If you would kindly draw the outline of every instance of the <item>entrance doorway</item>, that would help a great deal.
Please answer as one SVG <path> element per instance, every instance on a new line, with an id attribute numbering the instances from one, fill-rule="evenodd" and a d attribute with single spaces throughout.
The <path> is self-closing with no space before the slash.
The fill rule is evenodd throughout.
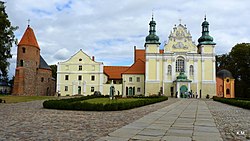
<path id="1" fill-rule="evenodd" d="M 187 86 L 183 85 L 180 87 L 180 97 L 183 98 L 187 98 L 188 94 L 187 95 L 188 90 Z"/>
<path id="2" fill-rule="evenodd" d="M 80 96 L 81 92 L 81 86 L 78 86 L 78 93 Z"/>

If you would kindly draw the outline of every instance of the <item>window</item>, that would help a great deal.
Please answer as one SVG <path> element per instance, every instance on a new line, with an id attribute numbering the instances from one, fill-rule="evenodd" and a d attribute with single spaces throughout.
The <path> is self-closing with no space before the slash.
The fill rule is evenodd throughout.
<path id="1" fill-rule="evenodd" d="M 140 82 L 140 77 L 137 77 L 137 82 Z"/>
<path id="2" fill-rule="evenodd" d="M 132 82 L 132 77 L 129 77 L 129 82 Z"/>
<path id="3" fill-rule="evenodd" d="M 41 82 L 44 82 L 44 77 L 41 77 Z"/>
<path id="4" fill-rule="evenodd" d="M 23 47 L 22 50 L 23 54 L 24 53 L 26 52 L 26 48 Z"/>
<path id="5" fill-rule="evenodd" d="M 65 75 L 65 80 L 69 80 L 69 75 Z"/>
<path id="6" fill-rule="evenodd" d="M 82 69 L 82 65 L 79 65 L 79 71 L 83 70 Z"/>
<path id="7" fill-rule="evenodd" d="M 226 89 L 226 94 L 230 94 L 230 89 Z"/>
<path id="8" fill-rule="evenodd" d="M 82 80 L 82 76 L 80 74 L 78 77 L 78 80 Z"/>
<path id="9" fill-rule="evenodd" d="M 91 87 L 91 92 L 94 92 L 94 87 Z"/>
<path id="10" fill-rule="evenodd" d="M 24 66 L 24 61 L 22 60 L 20 60 L 20 66 Z"/>
<path id="11" fill-rule="evenodd" d="M 66 65 L 65 68 L 67 70 L 69 70 L 69 65 Z"/>
<path id="12" fill-rule="evenodd" d="M 168 65 L 167 75 L 168 73 L 168 75 L 172 75 L 172 69 L 171 65 Z"/>
<path id="13" fill-rule="evenodd" d="M 176 72 L 180 72 L 185 70 L 184 62 L 184 58 L 177 58 L 176 63 Z"/>
<path id="14" fill-rule="evenodd" d="M 191 77 L 192 76 L 194 75 L 194 69 L 193 65 L 190 65 L 189 73 Z"/>
<path id="15" fill-rule="evenodd" d="M 91 77 L 91 81 L 95 81 L 95 76 L 93 74 Z"/>
<path id="16" fill-rule="evenodd" d="M 141 88 L 139 86 L 137 89 L 137 92 L 141 92 Z"/>
<path id="17" fill-rule="evenodd" d="M 63 90 L 68 91 L 68 86 L 65 86 L 65 89 Z"/>
<path id="18" fill-rule="evenodd" d="M 82 61 L 81 57 L 79 60 L 80 61 Z"/>

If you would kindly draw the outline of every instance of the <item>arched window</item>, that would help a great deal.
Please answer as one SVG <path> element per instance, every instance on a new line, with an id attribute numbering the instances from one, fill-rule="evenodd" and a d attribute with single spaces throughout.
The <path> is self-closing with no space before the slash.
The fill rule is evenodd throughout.
<path id="1" fill-rule="evenodd" d="M 226 89 L 226 94 L 230 94 L 230 89 Z"/>
<path id="2" fill-rule="evenodd" d="M 20 65 L 21 67 L 24 66 L 24 61 L 22 60 L 20 60 Z"/>
<path id="3" fill-rule="evenodd" d="M 185 65 L 184 60 L 184 58 L 180 57 L 178 57 L 176 61 L 176 72 L 180 72 L 185 70 L 185 66 L 183 65 Z"/>
<path id="4" fill-rule="evenodd" d="M 193 76 L 194 74 L 194 69 L 193 65 L 190 65 L 189 72 L 190 76 Z"/>
<path id="5" fill-rule="evenodd" d="M 168 70 L 167 74 L 170 75 L 172 75 L 172 69 L 171 65 L 168 65 Z"/>

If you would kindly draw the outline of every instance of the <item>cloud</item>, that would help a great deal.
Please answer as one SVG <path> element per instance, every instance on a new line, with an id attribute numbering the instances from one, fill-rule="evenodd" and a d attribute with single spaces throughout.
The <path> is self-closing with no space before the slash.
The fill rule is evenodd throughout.
<path id="1" fill-rule="evenodd" d="M 55 53 L 53 57 L 55 59 L 60 60 L 64 60 L 68 59 L 70 54 L 69 53 L 68 49 L 64 48 L 61 49 L 56 52 Z"/>
<path id="2" fill-rule="evenodd" d="M 207 19 L 210 24 L 210 34 L 216 43 L 216 52 L 220 54 L 229 52 L 234 45 L 240 42 L 250 42 L 250 17 L 248 7 L 250 4 L 249 0 L 234 1 L 236 0 L 223 0 L 219 1 L 215 0 L 205 1 L 192 0 L 188 1 L 184 0 L 171 0 L 167 1 L 159 0 L 152 1 L 138 0 L 126 0 L 122 1 L 110 0 L 86 0 L 82 1 L 78 0 L 44 0 L 39 2 L 32 0 L 11 0 L 6 3 L 7 12 L 12 25 L 16 25 L 20 27 L 15 33 L 16 37 L 20 40 L 27 26 L 27 20 L 30 19 L 30 23 L 35 33 L 40 46 L 42 55 L 48 64 L 54 64 L 60 61 L 64 61 L 81 49 L 91 56 L 95 56 L 96 60 L 104 63 L 104 65 L 129 65 L 133 63 L 133 47 L 144 48 L 145 38 L 148 34 L 149 22 L 151 20 L 152 10 L 154 8 L 154 18 L 157 24 L 156 26 L 157 34 L 160 37 L 161 47 L 163 47 L 165 41 L 167 41 L 170 32 L 175 24 L 179 24 L 179 19 L 182 19 L 182 23 L 186 25 L 196 43 L 201 34 L 201 24 L 206 13 Z"/>

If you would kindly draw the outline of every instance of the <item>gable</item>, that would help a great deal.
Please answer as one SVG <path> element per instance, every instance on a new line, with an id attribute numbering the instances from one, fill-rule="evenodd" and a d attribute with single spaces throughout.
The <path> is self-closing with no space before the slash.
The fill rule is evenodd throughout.
<path id="1" fill-rule="evenodd" d="M 169 36 L 168 42 L 164 47 L 164 52 L 191 52 L 195 53 L 197 52 L 197 48 L 195 44 L 192 40 L 192 37 L 190 33 L 187 29 L 187 27 L 182 25 L 183 24 L 179 24 L 176 28 L 176 25 L 171 32 Z"/>

